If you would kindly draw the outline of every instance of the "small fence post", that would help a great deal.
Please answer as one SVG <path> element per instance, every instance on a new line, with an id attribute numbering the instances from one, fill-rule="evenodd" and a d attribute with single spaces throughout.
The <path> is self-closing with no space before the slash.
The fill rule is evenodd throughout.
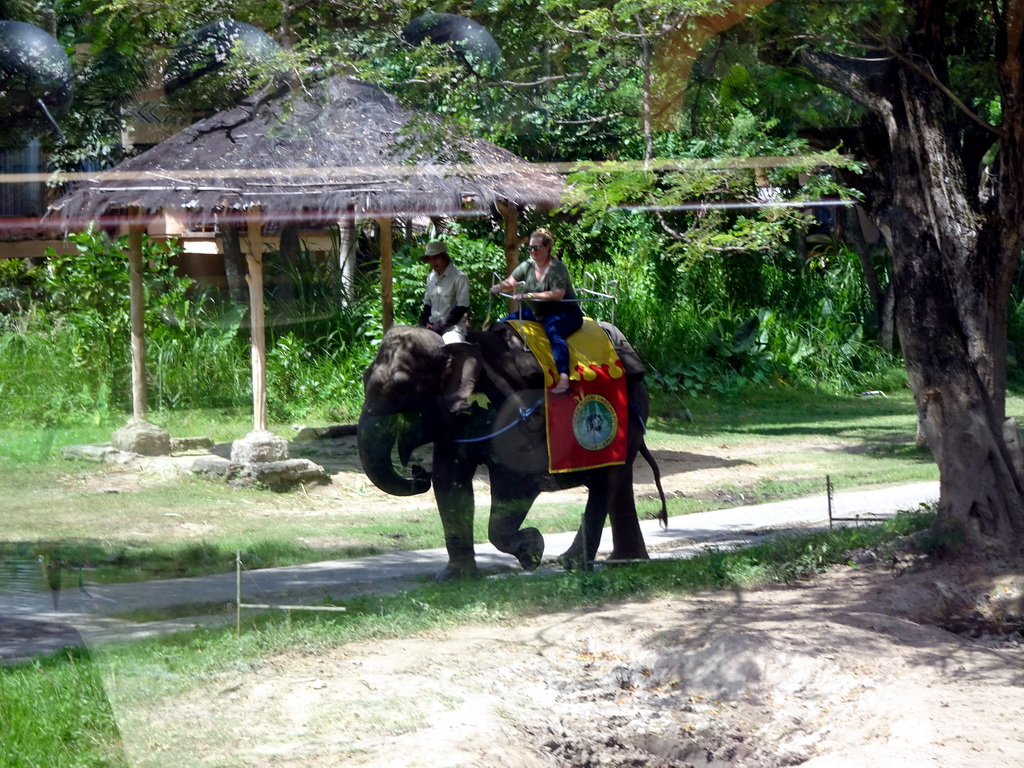
<path id="1" fill-rule="evenodd" d="M 236 637 L 240 638 L 241 620 L 241 613 L 242 609 L 241 604 L 241 551 L 237 549 L 236 554 Z"/>
<path id="2" fill-rule="evenodd" d="M 583 558 L 581 565 L 581 571 L 586 571 L 588 572 L 593 570 L 594 563 L 589 556 L 588 538 L 587 534 L 586 517 L 585 511 L 581 516 L 581 523 L 580 527 Z"/>
<path id="3" fill-rule="evenodd" d="M 242 550 L 236 550 L 236 636 L 240 639 L 241 631 L 241 614 L 243 609 L 274 610 L 284 610 L 286 614 L 286 620 L 290 628 L 292 611 L 335 612 L 346 612 L 347 608 L 343 606 L 303 605 L 295 605 L 260 603 L 242 603 L 241 571 L 242 565 L 241 560 Z"/>
<path id="4" fill-rule="evenodd" d="M 830 476 L 826 474 L 826 479 L 827 499 L 830 531 L 833 527 L 833 491 Z"/>

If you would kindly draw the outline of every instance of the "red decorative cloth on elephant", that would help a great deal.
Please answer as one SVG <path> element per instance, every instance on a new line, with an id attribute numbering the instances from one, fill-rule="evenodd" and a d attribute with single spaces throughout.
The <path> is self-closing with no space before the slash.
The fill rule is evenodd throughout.
<path id="1" fill-rule="evenodd" d="M 608 336 L 595 321 L 585 317 L 583 327 L 568 338 L 570 357 L 570 395 L 551 395 L 550 391 L 559 379 L 544 327 L 536 322 L 512 320 L 507 323 L 515 328 L 538 361 L 545 375 L 545 404 L 549 471 L 554 473 L 625 464 L 628 415 L 628 401 L 624 368 Z"/>

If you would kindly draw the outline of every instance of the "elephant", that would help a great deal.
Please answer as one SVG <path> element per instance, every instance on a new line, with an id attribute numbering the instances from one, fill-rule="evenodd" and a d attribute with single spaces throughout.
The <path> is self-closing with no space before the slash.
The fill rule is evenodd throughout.
<path id="1" fill-rule="evenodd" d="M 525 571 L 540 566 L 545 540 L 536 527 L 520 528 L 539 492 L 584 485 L 589 492 L 581 526 L 572 545 L 559 559 L 568 569 L 595 559 L 606 518 L 612 520 L 613 560 L 649 559 L 633 496 L 633 461 L 640 451 L 652 465 L 662 502 L 661 520 L 667 525 L 667 514 L 657 466 L 643 442 L 649 406 L 642 361 L 616 327 L 601 323 L 616 349 L 626 373 L 629 413 L 625 464 L 573 472 L 549 473 L 543 415 L 538 406 L 543 402 L 544 372 L 509 323 L 500 322 L 483 331 L 469 331 L 466 343 L 444 344 L 433 330 L 397 325 L 385 332 L 375 358 L 364 373 L 364 400 L 357 428 L 360 461 L 369 481 L 388 494 L 403 496 L 422 493 L 433 487 L 443 527 L 449 562 L 438 580 L 478 576 L 473 539 L 474 498 L 472 480 L 480 465 L 488 467 L 492 499 L 487 537 L 498 550 L 515 556 Z M 409 463 L 414 448 L 433 443 L 431 470 Z M 395 469 L 395 453 L 403 469 Z"/>

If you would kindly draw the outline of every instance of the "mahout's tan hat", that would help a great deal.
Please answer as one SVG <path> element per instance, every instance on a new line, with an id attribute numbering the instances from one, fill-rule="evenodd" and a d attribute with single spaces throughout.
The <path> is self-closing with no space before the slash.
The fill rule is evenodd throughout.
<path id="1" fill-rule="evenodd" d="M 426 246 L 424 254 L 421 258 L 421 261 L 427 261 L 429 257 L 437 255 L 448 255 L 447 245 L 441 241 L 431 241 Z"/>

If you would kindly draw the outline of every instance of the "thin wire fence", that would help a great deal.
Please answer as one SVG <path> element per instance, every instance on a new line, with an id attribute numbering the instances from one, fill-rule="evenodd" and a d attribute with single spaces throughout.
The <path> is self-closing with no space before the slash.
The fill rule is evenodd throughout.
<path id="1" fill-rule="evenodd" d="M 295 611 L 344 612 L 348 609 L 343 606 L 317 606 L 273 603 L 262 590 L 254 578 L 250 574 L 249 579 L 252 585 L 266 602 L 259 603 L 242 602 L 242 577 L 243 569 L 248 575 L 249 571 L 244 566 L 242 559 L 242 551 L 238 550 L 235 557 L 236 571 L 236 636 L 241 636 L 241 615 L 243 610 L 274 610 Z"/>

